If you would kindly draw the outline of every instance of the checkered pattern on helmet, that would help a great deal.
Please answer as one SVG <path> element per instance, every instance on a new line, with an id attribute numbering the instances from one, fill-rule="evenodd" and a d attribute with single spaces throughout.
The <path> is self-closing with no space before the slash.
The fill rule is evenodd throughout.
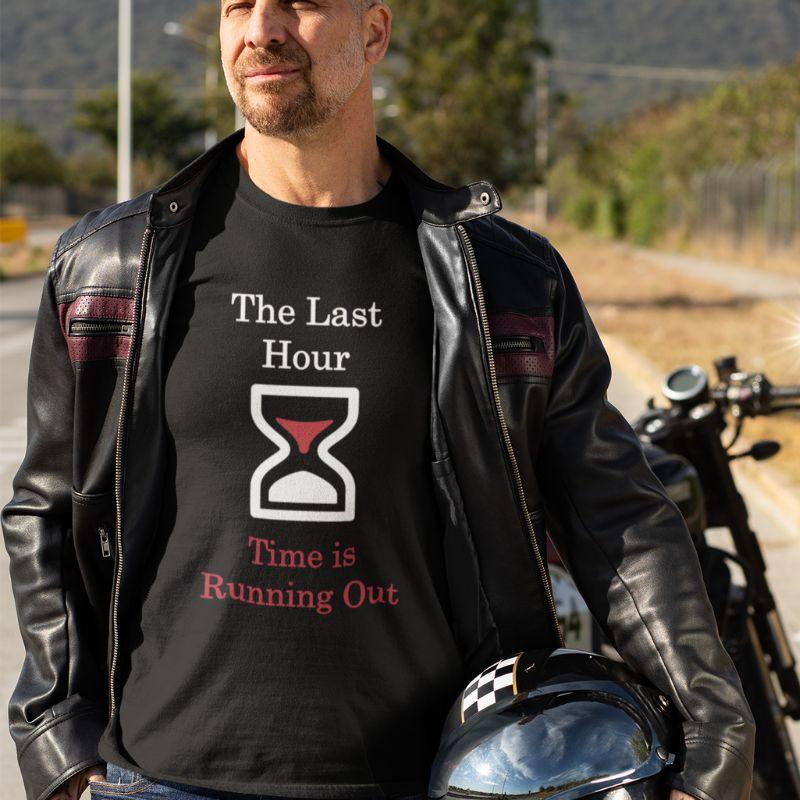
<path id="1" fill-rule="evenodd" d="M 499 701 L 514 696 L 515 690 L 514 671 L 521 652 L 512 656 L 502 659 L 486 668 L 470 682 L 462 693 L 461 712 L 461 719 L 462 723 L 474 714 Z"/>

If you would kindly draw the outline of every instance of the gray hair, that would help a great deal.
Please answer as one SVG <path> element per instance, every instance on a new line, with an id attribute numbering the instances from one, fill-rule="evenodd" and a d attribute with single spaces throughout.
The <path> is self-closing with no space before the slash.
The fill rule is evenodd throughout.
<path id="1" fill-rule="evenodd" d="M 382 4 L 384 0 L 349 0 L 351 6 L 355 14 L 363 14 L 368 9 L 377 4 Z"/>

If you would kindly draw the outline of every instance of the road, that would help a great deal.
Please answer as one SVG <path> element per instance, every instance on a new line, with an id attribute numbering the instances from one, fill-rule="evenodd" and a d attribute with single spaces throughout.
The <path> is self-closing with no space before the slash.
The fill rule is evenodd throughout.
<path id="1" fill-rule="evenodd" d="M 724 285 L 738 297 L 766 299 L 785 301 L 800 299 L 800 278 L 793 275 L 773 273 L 767 270 L 702 257 L 633 246 L 627 243 L 614 243 L 612 246 L 632 255 L 637 259 L 680 272 L 691 277 Z"/>
<path id="2" fill-rule="evenodd" d="M 0 283 L 0 375 L 3 379 L 0 394 L 0 506 L 11 498 L 11 481 L 24 453 L 26 424 L 25 415 L 25 393 L 30 345 L 43 277 L 34 277 Z M 762 538 L 769 576 L 796 653 L 800 635 L 800 588 L 795 578 L 800 570 L 800 544 L 787 535 L 770 512 L 769 504 L 761 500 L 754 489 L 745 486 L 745 496 L 752 508 L 754 526 Z M 0 551 L 4 566 L 0 570 L 0 691 L 3 713 L 0 732 L 0 795 L 11 800 L 25 800 L 13 745 L 7 733 L 6 703 L 16 683 L 23 657 L 23 649 L 18 627 L 9 576 L 7 552 L 4 547 Z M 615 369 L 609 396 L 611 401 L 631 420 L 644 408 L 644 399 L 634 383 Z M 793 735 L 800 752 L 800 725 L 794 724 Z M 718 542 L 725 542 L 721 533 Z"/>
<path id="3" fill-rule="evenodd" d="M 4 505 L 12 496 L 11 481 L 24 453 L 26 432 L 26 411 L 25 392 L 30 348 L 36 311 L 43 280 L 42 276 L 0 283 L 0 505 Z M 8 733 L 6 705 L 18 678 L 24 653 L 14 606 L 8 566 L 8 555 L 4 546 L 0 551 L 3 566 L 0 570 L 0 681 L 0 705 L 2 709 L 0 739 L 0 795 L 9 800 L 24 800 L 24 792 L 17 764 L 15 749 Z"/>

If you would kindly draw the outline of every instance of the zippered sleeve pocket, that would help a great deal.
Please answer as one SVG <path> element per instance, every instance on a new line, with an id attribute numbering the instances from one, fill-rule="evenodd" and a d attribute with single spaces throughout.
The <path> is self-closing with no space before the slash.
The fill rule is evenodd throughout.
<path id="1" fill-rule="evenodd" d="M 545 344 L 544 340 L 540 335 L 498 335 L 493 337 L 493 345 L 495 353 L 518 353 L 522 352 L 535 353 L 540 353 L 545 352 Z"/>
<path id="2" fill-rule="evenodd" d="M 133 320 L 96 317 L 72 317 L 69 321 L 68 336 L 122 335 L 131 336 Z"/>
<path id="3" fill-rule="evenodd" d="M 59 313 L 62 330 L 66 340 L 71 362 L 77 362 L 114 358 L 125 359 L 128 355 L 134 322 L 134 302 L 133 297 L 87 294 L 75 296 L 65 302 L 59 302 Z"/>
<path id="4" fill-rule="evenodd" d="M 551 314 L 526 314 L 514 311 L 488 313 L 490 333 L 497 379 L 508 381 L 517 378 L 534 378 L 548 379 L 552 376 L 554 363 L 554 322 Z"/>

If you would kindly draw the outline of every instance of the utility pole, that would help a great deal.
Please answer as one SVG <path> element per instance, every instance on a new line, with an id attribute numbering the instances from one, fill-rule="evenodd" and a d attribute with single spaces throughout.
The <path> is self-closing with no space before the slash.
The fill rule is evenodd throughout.
<path id="1" fill-rule="evenodd" d="M 549 67 L 545 58 L 540 57 L 535 60 L 536 131 L 535 138 L 535 163 L 540 182 L 534 187 L 534 205 L 535 225 L 540 226 L 547 225 L 548 209 L 548 192 L 546 174 L 548 164 L 549 142 Z"/>
<path id="2" fill-rule="evenodd" d="M 218 75 L 217 65 L 218 53 L 217 45 L 218 41 L 216 36 L 175 21 L 169 21 L 164 24 L 163 31 L 166 35 L 179 37 L 200 46 L 204 52 L 205 74 L 204 84 L 206 101 L 209 105 L 217 101 Z M 204 134 L 204 149 L 210 149 L 217 141 L 216 125 L 212 123 L 206 130 Z"/>
<path id="3" fill-rule="evenodd" d="M 129 199 L 132 195 L 131 165 L 132 153 L 131 82 L 132 22 L 131 0 L 119 0 L 118 9 L 118 80 L 117 139 L 117 203 Z"/>

